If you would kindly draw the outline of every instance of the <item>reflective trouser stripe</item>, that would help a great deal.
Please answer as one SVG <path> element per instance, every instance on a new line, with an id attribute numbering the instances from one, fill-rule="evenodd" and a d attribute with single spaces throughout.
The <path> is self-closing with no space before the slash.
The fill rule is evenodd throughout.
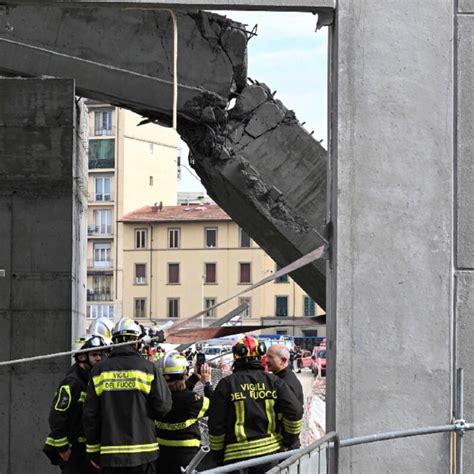
<path id="1" fill-rule="evenodd" d="M 80 443 L 86 443 L 86 438 L 84 437 L 78 437 L 78 440 L 76 440 Z"/>
<path id="2" fill-rule="evenodd" d="M 276 431 L 276 420 L 274 408 L 275 400 L 271 399 L 267 399 L 266 401 L 265 399 L 265 406 L 268 422 L 267 434 L 274 434 Z"/>
<path id="3" fill-rule="evenodd" d="M 209 437 L 210 449 L 214 451 L 218 451 L 224 449 L 224 446 L 225 434 L 219 435 L 213 435 L 209 434 Z"/>
<path id="4" fill-rule="evenodd" d="M 104 454 L 109 454 L 132 453 L 137 453 L 157 451 L 159 448 L 158 443 L 150 443 L 152 444 L 132 445 L 105 446 L 100 446 L 100 451 L 101 455 Z"/>
<path id="5" fill-rule="evenodd" d="M 100 444 L 92 445 L 86 444 L 86 452 L 89 453 L 95 453 L 100 452 Z"/>
<path id="6" fill-rule="evenodd" d="M 61 438 L 57 439 L 58 438 L 47 437 L 45 444 L 55 447 L 61 447 L 69 445 L 68 438 L 66 437 Z"/>
<path id="7" fill-rule="evenodd" d="M 235 402 L 234 407 L 235 405 L 236 419 L 234 430 L 236 439 L 239 442 L 247 440 L 244 427 L 245 421 L 245 404 L 244 400 L 240 400 Z"/>
<path id="8" fill-rule="evenodd" d="M 262 439 L 227 445 L 225 449 L 224 461 L 243 458 L 247 458 L 269 454 L 280 450 L 282 443 L 282 437 L 279 435 L 274 435 Z"/>
<path id="9" fill-rule="evenodd" d="M 170 447 L 200 447 L 201 443 L 200 440 L 196 439 L 178 440 L 170 440 L 157 437 L 157 440 L 160 445 Z"/>

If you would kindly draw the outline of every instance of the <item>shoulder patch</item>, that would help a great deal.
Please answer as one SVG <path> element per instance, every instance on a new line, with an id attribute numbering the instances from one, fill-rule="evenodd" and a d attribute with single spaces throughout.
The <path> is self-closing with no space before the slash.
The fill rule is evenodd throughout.
<path id="1" fill-rule="evenodd" d="M 61 412 L 66 411 L 69 407 L 71 403 L 72 396 L 71 395 L 71 390 L 69 385 L 62 385 L 59 389 L 57 395 L 55 406 L 55 410 Z"/>
<path id="2" fill-rule="evenodd" d="M 202 397 L 198 394 L 196 393 L 194 393 L 194 397 L 196 401 L 201 400 Z"/>

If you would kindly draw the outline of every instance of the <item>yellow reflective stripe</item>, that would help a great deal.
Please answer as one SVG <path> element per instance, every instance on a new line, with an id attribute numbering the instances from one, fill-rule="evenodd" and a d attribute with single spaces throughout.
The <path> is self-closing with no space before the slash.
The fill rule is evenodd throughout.
<path id="1" fill-rule="evenodd" d="M 276 432 L 276 420 L 274 408 L 275 400 L 271 399 L 266 399 L 265 402 L 265 408 L 267 416 L 268 422 L 267 434 L 272 434 Z"/>
<path id="2" fill-rule="evenodd" d="M 159 448 L 158 443 L 153 443 L 149 444 L 134 445 L 100 446 L 100 454 L 108 454 L 131 453 L 137 453 L 157 451 Z"/>
<path id="3" fill-rule="evenodd" d="M 238 443 L 229 443 L 226 447 L 226 452 L 233 452 L 247 450 L 255 448 L 260 448 L 266 446 L 266 445 L 279 444 L 283 439 L 281 435 L 271 435 L 264 438 L 256 439 L 257 440 L 246 441 Z"/>
<path id="4" fill-rule="evenodd" d="M 81 391 L 80 394 L 80 396 L 78 402 L 80 403 L 84 403 L 84 402 L 86 398 L 86 392 Z"/>
<path id="5" fill-rule="evenodd" d="M 137 390 L 139 390 L 147 394 L 149 394 L 151 390 L 151 384 L 154 379 L 154 375 L 141 371 L 126 370 L 128 371 L 107 371 L 93 377 L 93 382 L 97 396 L 100 396 L 105 391 Z"/>
<path id="6" fill-rule="evenodd" d="M 216 451 L 224 449 L 224 446 L 225 434 L 221 434 L 223 435 L 209 435 L 209 441 L 211 450 Z"/>
<path id="7" fill-rule="evenodd" d="M 67 437 L 59 438 L 60 439 L 56 438 L 48 437 L 47 436 L 45 444 L 55 447 L 62 447 L 68 445 L 69 445 L 68 439 Z"/>
<path id="8" fill-rule="evenodd" d="M 101 446 L 100 444 L 92 445 L 86 444 L 86 452 L 89 453 L 93 453 L 100 452 L 100 448 Z"/>
<path id="9" fill-rule="evenodd" d="M 63 385 L 59 388 L 58 393 L 57 400 L 55 405 L 55 409 L 56 411 L 60 411 L 62 412 L 67 411 L 70 405 L 72 396 L 71 395 L 71 390 L 69 386 L 70 385 Z M 68 396 L 67 406 L 59 408 L 59 404 L 61 401 L 61 393 L 63 389 L 65 391 L 67 396 Z"/>
<path id="10" fill-rule="evenodd" d="M 301 426 L 303 425 L 303 421 L 302 419 L 296 420 L 288 420 L 287 418 L 283 418 L 283 423 L 289 426 L 296 427 Z"/>
<path id="11" fill-rule="evenodd" d="M 178 440 L 169 440 L 157 437 L 157 440 L 160 445 L 171 447 L 200 447 L 201 443 L 200 444 L 200 440 L 196 439 Z"/>
<path id="12" fill-rule="evenodd" d="M 244 400 L 240 400 L 235 402 L 236 420 L 234 430 L 235 436 L 237 441 L 241 442 L 247 440 L 244 427 L 245 421 L 245 404 Z"/>
<path id="13" fill-rule="evenodd" d="M 283 426 L 286 432 L 290 434 L 297 435 L 301 433 L 302 428 L 303 424 L 303 420 L 302 419 L 294 421 L 283 418 Z"/>
<path id="14" fill-rule="evenodd" d="M 172 423 L 166 423 L 158 421 L 154 421 L 157 428 L 164 430 L 171 431 L 175 431 L 184 429 L 189 427 L 197 422 L 197 418 L 191 418 L 193 419 L 189 419 L 182 422 Z"/>
<path id="15" fill-rule="evenodd" d="M 78 437 L 77 441 L 80 443 L 86 443 L 86 438 L 84 437 Z"/>
<path id="16" fill-rule="evenodd" d="M 253 447 L 246 446 L 246 448 L 244 449 L 230 451 L 226 448 L 224 457 L 224 461 L 227 461 L 237 459 L 254 457 L 259 456 L 276 452 L 280 450 L 282 445 L 281 441 L 276 440 L 278 439 L 273 438 L 269 444 L 261 446 Z"/>
<path id="17" fill-rule="evenodd" d="M 197 416 L 197 419 L 204 417 L 209 407 L 210 402 L 209 398 L 205 397 L 203 397 L 203 403 L 200 411 Z"/>

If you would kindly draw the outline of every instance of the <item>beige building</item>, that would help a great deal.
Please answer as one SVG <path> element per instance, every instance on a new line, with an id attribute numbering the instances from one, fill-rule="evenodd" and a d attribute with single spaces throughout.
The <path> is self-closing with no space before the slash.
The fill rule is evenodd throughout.
<path id="1" fill-rule="evenodd" d="M 176 206 L 146 206 L 125 215 L 121 220 L 124 226 L 123 267 L 123 314 L 150 323 L 162 322 L 171 319 L 185 318 L 226 299 L 257 282 L 277 269 L 275 262 L 221 209 L 215 204 L 196 204 Z M 259 324 L 280 321 L 284 318 L 316 315 L 324 313 L 314 302 L 291 278 L 285 277 L 264 285 L 213 310 L 209 310 L 202 322 L 206 325 L 230 312 L 241 302 L 246 301 L 250 308 L 243 316 L 243 324 Z M 318 336 L 325 336 L 325 328 L 304 332 L 283 327 L 278 330 L 264 331 L 270 333 Z"/>
<path id="2" fill-rule="evenodd" d="M 118 218 L 146 202 L 151 204 L 161 202 L 165 205 L 176 205 L 177 182 L 178 140 L 177 134 L 172 130 L 152 124 L 137 126 L 141 120 L 140 116 L 132 112 L 88 100 L 89 119 L 88 237 L 87 318 L 92 319 L 104 316 L 117 319 L 122 313 L 122 300 L 123 236 L 122 225 L 117 222 Z"/>

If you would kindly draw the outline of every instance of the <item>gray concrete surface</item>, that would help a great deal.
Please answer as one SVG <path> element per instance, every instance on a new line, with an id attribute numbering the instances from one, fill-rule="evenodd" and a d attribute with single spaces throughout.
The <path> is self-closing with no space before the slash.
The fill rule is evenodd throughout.
<path id="1" fill-rule="evenodd" d="M 331 290 L 329 319 L 336 317 L 329 329 L 329 387 L 328 432 L 335 428 L 342 438 L 398 429 L 448 423 L 451 417 L 452 279 L 453 221 L 453 120 L 454 96 L 453 75 L 454 57 L 453 2 L 446 0 L 385 1 L 368 0 L 361 2 L 339 0 L 333 43 L 332 110 L 331 216 L 335 231 L 330 286 Z M 449 469 L 449 438 L 446 434 L 422 438 L 396 441 L 344 449 L 341 454 L 340 473 L 446 473 Z"/>
<path id="2" fill-rule="evenodd" d="M 85 318 L 85 264 L 77 265 L 79 261 L 86 262 L 84 250 L 85 228 L 86 170 L 84 153 L 78 151 L 80 138 L 76 132 L 74 85 L 73 80 L 43 79 L 4 79 L 0 80 L 1 99 L 0 106 L 0 143 L 1 149 L 0 172 L 0 269 L 5 270 L 5 276 L 0 278 L 0 361 L 71 349 L 71 333 L 80 330 L 73 322 L 73 316 Z M 0 369 L 0 471 L 11 474 L 44 474 L 54 471 L 41 451 L 48 430 L 47 419 L 55 388 L 70 364 L 69 357 Z"/>

